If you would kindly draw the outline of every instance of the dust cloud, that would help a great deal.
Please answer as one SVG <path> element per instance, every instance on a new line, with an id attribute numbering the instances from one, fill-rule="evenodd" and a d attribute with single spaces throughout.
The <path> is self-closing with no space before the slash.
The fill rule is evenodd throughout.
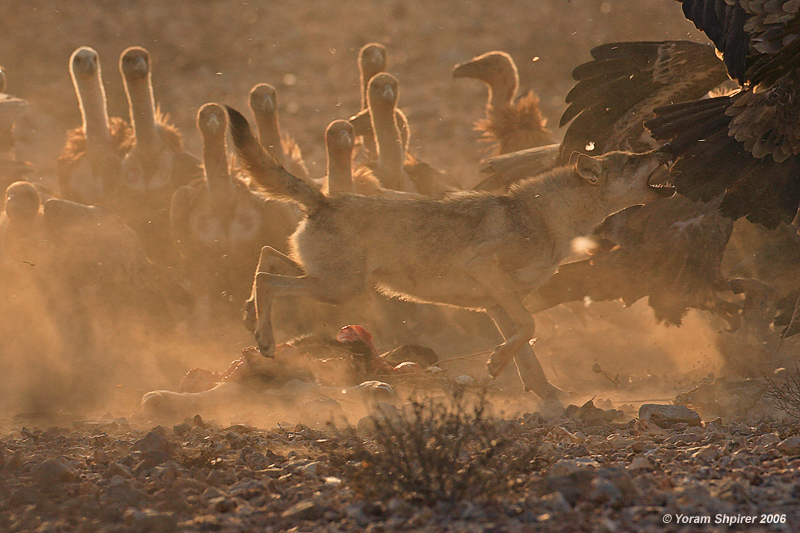
<path id="1" fill-rule="evenodd" d="M 387 45 L 390 71 L 400 80 L 400 104 L 411 124 L 411 150 L 435 167 L 449 170 L 466 188 L 478 182 L 481 150 L 471 123 L 482 115 L 486 88 L 451 78 L 452 65 L 492 49 L 507 50 L 518 62 L 523 90 L 535 89 L 554 132 L 571 82 L 570 69 L 588 59 L 591 47 L 614 40 L 706 39 L 686 21 L 673 1 L 571 0 L 435 3 L 414 0 L 274 2 L 263 0 L 245 2 L 176 0 L 93 3 L 34 0 L 2 4 L 0 62 L 8 72 L 8 92 L 30 102 L 30 109 L 16 127 L 16 158 L 34 163 L 33 181 L 56 190 L 55 163 L 67 130 L 81 123 L 68 68 L 69 55 L 80 45 L 93 46 L 100 54 L 111 115 L 128 118 L 127 104 L 117 64 L 121 51 L 138 44 L 152 54 L 155 99 L 183 132 L 188 150 L 199 155 L 203 146 L 194 123 L 199 106 L 214 101 L 244 109 L 249 89 L 258 82 L 271 82 L 280 92 L 281 127 L 299 142 L 312 176 L 323 176 L 325 167 L 323 133 L 330 120 L 348 117 L 359 110 L 357 51 L 370 40 Z M 232 302 L 199 326 L 192 322 L 192 306 L 173 305 L 152 308 L 105 296 L 84 279 L 68 279 L 59 272 L 41 272 L 48 264 L 5 264 L 0 256 L 0 419 L 19 413 L 61 411 L 84 415 L 136 413 L 143 393 L 157 389 L 177 389 L 184 374 L 194 366 L 222 372 L 254 340 L 241 321 L 239 302 Z M 680 328 L 658 325 L 644 300 L 625 310 L 617 301 L 565 305 L 537 315 L 537 341 L 534 348 L 552 382 L 582 395 L 636 399 L 667 397 L 678 387 L 724 369 L 718 338 L 725 325 L 707 313 L 691 311 Z M 443 358 L 485 352 L 501 341 L 484 315 L 427 309 L 412 320 L 411 304 L 399 304 L 379 322 L 361 301 L 360 314 L 354 305 L 340 312 L 322 305 L 324 318 L 304 331 L 301 323 L 275 318 L 279 342 L 321 328 L 333 334 L 343 325 L 360 321 L 374 333 L 380 352 L 409 341 L 429 345 Z M 485 354 L 448 365 L 449 374 L 485 377 Z M 509 390 L 520 388 L 515 372 L 508 370 L 494 384 Z M 278 316 L 300 314 L 299 308 L 285 308 Z M 443 326 L 442 316 L 455 318 Z"/>

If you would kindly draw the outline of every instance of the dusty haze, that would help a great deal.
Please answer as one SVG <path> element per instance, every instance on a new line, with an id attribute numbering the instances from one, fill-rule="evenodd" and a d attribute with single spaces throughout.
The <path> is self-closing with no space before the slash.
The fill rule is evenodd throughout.
<path id="1" fill-rule="evenodd" d="M 55 162 L 67 130 L 80 124 L 80 116 L 67 65 L 71 52 L 83 44 L 99 51 L 111 115 L 127 118 L 127 106 L 118 67 L 119 54 L 130 45 L 144 46 L 151 53 L 156 100 L 182 130 L 189 150 L 198 155 L 202 147 L 194 119 L 201 104 L 214 101 L 244 109 L 248 92 L 255 83 L 268 82 L 278 88 L 282 128 L 299 142 L 313 177 L 325 174 L 324 129 L 332 119 L 347 118 L 359 110 L 357 49 L 373 40 L 387 45 L 390 70 L 400 82 L 400 106 L 410 118 L 412 151 L 424 160 L 455 175 L 465 187 L 477 183 L 480 154 L 472 122 L 482 114 L 487 88 L 473 80 L 452 80 L 452 66 L 493 48 L 509 52 L 518 63 L 522 90 L 537 90 L 550 125 L 556 129 L 575 66 L 590 59 L 590 48 L 609 41 L 684 39 L 707 41 L 683 17 L 678 4 L 667 0 L 536 0 L 432 2 L 416 1 L 254 1 L 244 2 L 160 0 L 69 2 L 4 0 L 0 5 L 0 62 L 8 71 L 8 93 L 26 99 L 32 106 L 17 128 L 18 158 L 37 164 L 36 179 L 54 185 Z M 85 354 L 65 349 L 36 286 L 3 279 L 0 306 L 0 419 L 19 412 L 54 409 L 123 415 L 136 410 L 143 391 L 178 387 L 182 375 L 193 366 L 222 371 L 253 340 L 235 313 L 214 318 L 214 327 L 205 332 L 148 330 L 134 313 L 121 322 L 94 316 L 91 323 L 97 341 Z M 591 371 L 596 360 L 611 377 L 619 374 L 643 385 L 626 393 L 633 398 L 651 398 L 711 372 L 719 372 L 720 360 L 715 340 L 724 323 L 692 311 L 681 329 L 658 326 L 644 301 L 625 311 L 616 303 L 563 306 L 538 316 L 536 352 L 553 383 L 588 396 L 616 394 L 607 379 Z M 490 349 L 500 340 L 484 326 L 472 331 L 442 331 L 425 339 L 444 358 Z M 485 377 L 484 356 L 460 364 L 459 372 Z M 517 377 L 509 370 L 497 382 L 512 391 L 519 387 Z M 327 325 L 331 333 L 352 320 Z M 378 338 L 379 350 L 394 348 Z"/>

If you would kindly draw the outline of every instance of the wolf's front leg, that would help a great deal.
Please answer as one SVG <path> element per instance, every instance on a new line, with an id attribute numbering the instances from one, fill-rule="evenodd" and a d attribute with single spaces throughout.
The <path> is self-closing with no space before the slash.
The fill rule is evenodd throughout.
<path id="1" fill-rule="evenodd" d="M 513 358 L 524 389 L 533 392 L 544 400 L 561 400 L 568 396 L 566 392 L 551 384 L 545 375 L 541 365 L 528 342 L 509 355 L 500 354 L 501 358 L 506 356 L 505 363 L 500 366 L 500 357 L 495 358 L 500 347 L 493 353 L 488 365 L 490 375 L 497 377 L 512 356 Z M 514 323 L 506 312 L 499 305 L 486 310 L 505 339 L 509 339 L 517 335 Z"/>

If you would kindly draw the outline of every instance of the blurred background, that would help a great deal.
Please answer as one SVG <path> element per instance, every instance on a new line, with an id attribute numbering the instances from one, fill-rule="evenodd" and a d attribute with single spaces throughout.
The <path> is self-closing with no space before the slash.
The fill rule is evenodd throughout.
<path id="1" fill-rule="evenodd" d="M 245 109 L 248 91 L 255 83 L 268 82 L 278 88 L 281 128 L 298 141 L 312 176 L 325 175 L 324 129 L 331 120 L 349 117 L 360 109 L 356 56 L 361 45 L 376 40 L 388 49 L 388 70 L 400 80 L 400 104 L 411 125 L 411 151 L 423 160 L 452 174 L 464 187 L 478 183 L 480 160 L 485 154 L 472 123 L 484 113 L 487 87 L 473 80 L 453 80 L 452 66 L 492 49 L 510 52 L 520 69 L 521 91 L 536 90 L 550 125 L 560 140 L 559 122 L 574 66 L 589 60 L 592 47 L 611 41 L 683 39 L 706 41 L 682 15 L 679 4 L 669 0 L 468 0 L 433 2 L 418 0 L 252 0 L 247 2 L 210 0 L 94 0 L 88 1 L 0 0 L 0 63 L 8 72 L 7 92 L 30 102 L 30 108 L 17 126 L 17 158 L 36 164 L 35 179 L 50 185 L 55 184 L 55 163 L 68 129 L 81 125 L 80 115 L 67 64 L 77 46 L 90 46 L 99 52 L 110 115 L 128 119 L 128 110 L 118 65 L 120 53 L 132 44 L 148 48 L 152 58 L 155 99 L 183 132 L 188 150 L 198 155 L 202 148 L 195 121 L 198 108 L 209 101 Z M 609 386 L 591 367 L 597 359 L 612 377 L 621 373 L 667 389 L 688 372 L 701 376 L 719 366 L 714 340 L 722 325 L 692 311 L 681 329 L 658 327 L 644 301 L 628 311 L 613 303 L 596 304 L 590 316 L 581 315 L 581 305 L 563 306 L 537 316 L 537 353 L 553 382 L 571 388 Z M 238 320 L 220 325 L 219 339 L 155 338 L 146 330 L 132 343 L 132 327 L 120 337 L 113 321 L 95 323 L 105 335 L 96 374 L 82 375 L 75 383 L 92 383 L 95 399 L 120 391 L 126 409 L 135 409 L 142 392 L 157 388 L 176 388 L 183 374 L 194 365 L 221 371 L 253 339 Z M 0 393 L 14 409 L 38 409 L 48 405 L 47 393 L 54 391 L 64 368 L 73 363 L 58 356 L 58 340 L 38 303 L 8 307 L 0 320 Z M 499 339 L 484 337 L 470 346 L 476 351 L 493 347 Z M 451 345 L 455 353 L 439 353 L 443 357 L 463 354 L 463 339 Z M 465 369 L 485 373 L 484 356 Z M 516 390 L 520 384 L 511 371 L 503 379 Z M 25 370 L 35 368 L 41 373 L 27 380 Z M 53 402 L 64 398 L 52 393 Z"/>
<path id="2" fill-rule="evenodd" d="M 93 0 L 77 2 L 44 0 L 0 1 L 0 62 L 8 71 L 8 92 L 31 102 L 32 110 L 18 128 L 20 157 L 36 162 L 43 177 L 51 174 L 67 128 L 80 125 L 80 116 L 68 69 L 69 54 L 81 45 L 92 46 L 100 55 L 110 114 L 127 118 L 127 105 L 118 66 L 120 53 L 130 45 L 144 46 L 152 55 L 155 99 L 182 130 L 190 150 L 198 154 L 201 140 L 194 124 L 198 107 L 211 100 L 245 109 L 247 92 L 255 83 L 268 82 L 278 88 L 282 127 L 299 141 L 312 175 L 324 175 L 323 130 L 332 119 L 349 117 L 359 109 L 357 54 L 362 45 L 373 40 L 387 45 L 390 70 L 400 81 L 400 105 L 411 121 L 413 151 L 428 162 L 451 172 L 468 184 L 477 180 L 476 169 L 481 154 L 476 149 L 472 123 L 482 112 L 486 89 L 481 83 L 451 79 L 452 66 L 494 48 L 510 53 L 518 63 L 522 90 L 534 89 L 541 97 L 542 107 L 554 130 L 564 106 L 563 99 L 571 86 L 571 68 L 589 59 L 589 49 L 601 43 L 621 40 L 706 39 L 683 18 L 679 4 L 668 0 L 509 0 L 502 3 L 488 0 L 430 2 L 411 0 L 299 0 L 252 0 L 247 2 L 207 0 Z"/>

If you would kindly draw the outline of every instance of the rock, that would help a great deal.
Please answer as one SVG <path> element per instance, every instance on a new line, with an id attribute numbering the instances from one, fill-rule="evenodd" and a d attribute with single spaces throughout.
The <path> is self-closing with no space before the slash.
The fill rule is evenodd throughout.
<path id="1" fill-rule="evenodd" d="M 558 493 L 567 501 L 569 505 L 573 506 L 590 491 L 592 480 L 596 478 L 596 473 L 592 470 L 581 470 L 565 475 L 550 475 L 544 481 L 543 489 L 538 492 L 542 494 Z"/>
<path id="2" fill-rule="evenodd" d="M 438 357 L 434 350 L 423 346 L 411 344 L 401 346 L 380 356 L 390 365 L 395 366 L 405 362 L 414 362 L 424 369 L 438 362 Z"/>
<path id="3" fill-rule="evenodd" d="M 601 425 L 605 423 L 609 423 L 622 414 L 622 411 L 611 409 L 605 410 L 595 407 L 592 400 L 589 400 L 579 408 L 574 417 L 581 419 L 589 426 L 597 425 Z"/>
<path id="4" fill-rule="evenodd" d="M 608 503 L 613 505 L 621 500 L 622 494 L 620 490 L 610 481 L 601 477 L 597 477 L 592 480 L 591 484 L 591 489 L 588 497 L 592 501 L 598 504 Z"/>
<path id="5" fill-rule="evenodd" d="M 151 431 L 146 436 L 135 443 L 132 448 L 132 451 L 148 452 L 157 451 L 169 454 L 171 453 L 171 448 L 170 444 L 165 437 L 157 433 Z"/>
<path id="6" fill-rule="evenodd" d="M 622 435 L 616 434 L 609 437 L 607 441 L 613 448 L 619 450 L 631 446 L 636 442 L 634 438 L 624 436 Z"/>
<path id="7" fill-rule="evenodd" d="M 781 441 L 780 437 L 775 433 L 765 433 L 757 438 L 754 444 L 755 446 L 768 447 L 777 444 Z"/>
<path id="8" fill-rule="evenodd" d="M 192 429 L 192 426 L 186 423 L 181 423 L 173 426 L 173 432 L 175 435 L 183 437 Z"/>
<path id="9" fill-rule="evenodd" d="M 202 493 L 201 498 L 204 500 L 209 501 L 214 499 L 227 497 L 231 496 L 227 493 L 215 487 L 209 487 Z"/>
<path id="10" fill-rule="evenodd" d="M 384 382 L 376 381 L 366 381 L 345 391 L 348 394 L 353 394 L 363 401 L 368 403 L 383 402 L 391 402 L 396 399 L 396 395 L 392 386 Z"/>
<path id="11" fill-rule="evenodd" d="M 776 445 L 777 449 L 783 454 L 789 456 L 796 456 L 800 455 L 800 435 L 794 435 L 796 436 L 788 437 Z"/>
<path id="12" fill-rule="evenodd" d="M 316 519 L 320 516 L 321 511 L 316 503 L 310 500 L 306 500 L 293 505 L 281 513 L 281 517 L 285 519 L 308 520 L 312 520 Z"/>
<path id="13" fill-rule="evenodd" d="M 124 478 L 131 478 L 133 474 L 130 469 L 126 466 L 117 462 L 113 462 L 108 465 L 105 474 L 108 477 L 120 476 Z"/>
<path id="14" fill-rule="evenodd" d="M 131 471 L 134 476 L 139 477 L 143 473 L 148 471 L 156 467 L 155 461 L 149 458 L 148 458 L 139 462 Z"/>
<path id="15" fill-rule="evenodd" d="M 654 466 L 648 457 L 642 456 L 640 455 L 635 457 L 627 467 L 629 471 L 634 471 L 653 470 Z"/>
<path id="16" fill-rule="evenodd" d="M 718 458 L 721 454 L 719 449 L 715 444 L 711 444 L 701 448 L 692 454 L 692 458 L 701 460 L 706 463 L 710 463 Z"/>
<path id="17" fill-rule="evenodd" d="M 104 493 L 104 498 L 118 505 L 127 507 L 136 505 L 141 501 L 146 498 L 146 495 L 132 486 L 127 480 L 118 475 L 110 480 L 109 484 Z"/>
<path id="18" fill-rule="evenodd" d="M 173 490 L 183 491 L 185 490 L 200 493 L 204 491 L 208 488 L 207 484 L 195 479 L 189 478 L 178 478 L 173 484 Z"/>
<path id="19" fill-rule="evenodd" d="M 34 479 L 44 488 L 49 488 L 59 484 L 71 481 L 75 478 L 75 473 L 65 465 L 59 461 L 54 459 L 49 459 L 33 468 L 32 473 Z"/>
<path id="20" fill-rule="evenodd" d="M 109 464 L 110 459 L 107 453 L 101 448 L 98 448 L 94 450 L 92 457 L 95 463 L 102 464 Z"/>
<path id="21" fill-rule="evenodd" d="M 276 480 L 288 472 L 282 468 L 267 468 L 259 471 L 258 473 L 270 477 Z"/>
<path id="22" fill-rule="evenodd" d="M 552 475 L 563 475 L 572 473 L 585 468 L 594 469 L 600 468 L 600 465 L 597 461 L 590 457 L 582 457 L 574 459 L 561 459 L 549 468 Z"/>
<path id="23" fill-rule="evenodd" d="M 218 469 L 214 469 L 209 475 L 207 480 L 210 485 L 229 485 L 235 483 L 238 479 L 236 473 L 231 469 L 222 468 Z"/>
<path id="24" fill-rule="evenodd" d="M 650 440 L 636 440 L 631 446 L 632 451 L 635 453 L 640 453 L 648 451 L 653 449 L 657 447 L 654 441 Z"/>
<path id="25" fill-rule="evenodd" d="M 300 468 L 300 472 L 301 471 L 306 474 L 323 476 L 327 474 L 327 469 L 320 463 L 315 461 L 308 464 Z"/>
<path id="26" fill-rule="evenodd" d="M 541 456 L 545 457 L 549 457 L 560 453 L 559 448 L 554 444 L 550 442 L 546 441 L 541 443 L 537 452 Z"/>
<path id="27" fill-rule="evenodd" d="M 240 449 L 244 448 L 247 444 L 247 440 L 239 434 L 232 431 L 228 431 L 224 436 L 225 440 L 229 443 L 232 449 Z"/>
<path id="28" fill-rule="evenodd" d="M 374 419 L 370 416 L 364 416 L 359 419 L 356 426 L 356 430 L 359 437 L 368 437 L 376 433 L 377 429 Z"/>
<path id="29" fill-rule="evenodd" d="M 652 422 L 662 428 L 668 428 L 679 423 L 684 423 L 690 426 L 701 426 L 701 419 L 698 413 L 684 406 L 678 405 L 643 404 L 639 410 L 639 418 Z"/>
<path id="30" fill-rule="evenodd" d="M 131 527 L 131 530 L 137 533 L 168 533 L 176 529 L 179 521 L 178 514 L 171 512 L 160 512 L 149 509 L 140 510 L 134 509 L 130 509 L 125 512 L 124 517 L 125 522 Z"/>
<path id="31" fill-rule="evenodd" d="M 232 496 L 246 500 L 250 500 L 269 492 L 269 490 L 264 482 L 257 480 L 246 478 L 236 483 L 230 487 L 230 493 Z"/>
<path id="32" fill-rule="evenodd" d="M 572 507 L 561 492 L 553 492 L 542 497 L 541 502 L 546 508 L 554 512 L 564 513 L 570 511 Z"/>
<path id="33" fill-rule="evenodd" d="M 469 375 L 461 375 L 457 377 L 456 377 L 454 381 L 458 384 L 464 386 L 469 385 L 475 383 L 475 378 Z"/>
<path id="34" fill-rule="evenodd" d="M 387 509 L 391 514 L 403 516 L 409 516 L 414 512 L 414 507 L 406 501 L 396 497 L 395 498 L 391 498 L 387 504 Z"/>
<path id="35" fill-rule="evenodd" d="M 560 441 L 567 441 L 574 444 L 579 444 L 585 442 L 585 437 L 581 437 L 577 435 L 572 433 L 564 428 L 560 426 L 555 426 L 548 435 L 554 439 Z"/>
<path id="36" fill-rule="evenodd" d="M 346 516 L 351 520 L 355 521 L 359 526 L 364 527 L 371 522 L 369 518 L 364 511 L 364 504 L 356 503 L 348 506 L 345 511 Z"/>
<path id="37" fill-rule="evenodd" d="M 213 510 L 219 513 L 227 513 L 235 510 L 238 505 L 235 499 L 230 497 L 223 496 L 210 499 L 208 503 Z"/>
<path id="38" fill-rule="evenodd" d="M 23 458 L 22 450 L 17 449 L 14 453 L 9 460 L 6 461 L 5 467 L 6 471 L 11 472 L 15 472 L 22 466 Z"/>

